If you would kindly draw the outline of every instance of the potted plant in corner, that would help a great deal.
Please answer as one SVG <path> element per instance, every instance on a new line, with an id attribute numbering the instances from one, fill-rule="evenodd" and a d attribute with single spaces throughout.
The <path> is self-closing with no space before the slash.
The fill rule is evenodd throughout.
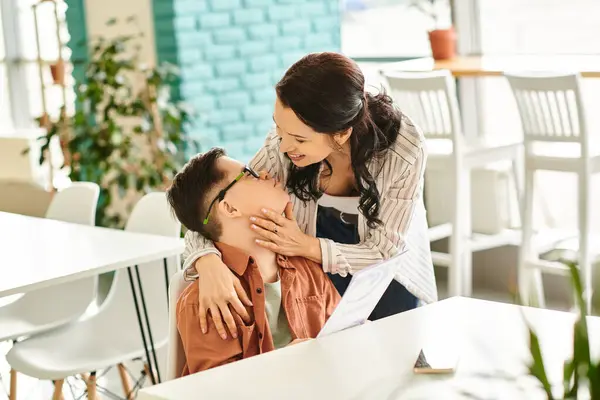
<path id="1" fill-rule="evenodd" d="M 441 7 L 443 2 L 438 0 L 413 0 L 411 5 L 419 10 L 426 16 L 431 19 L 433 28 L 428 33 L 432 53 L 432 57 L 436 60 L 442 60 L 454 58 L 456 54 L 456 34 L 453 26 L 451 25 L 445 29 L 440 26 L 440 15 Z M 452 2 L 450 2 L 450 6 L 452 6 Z"/>

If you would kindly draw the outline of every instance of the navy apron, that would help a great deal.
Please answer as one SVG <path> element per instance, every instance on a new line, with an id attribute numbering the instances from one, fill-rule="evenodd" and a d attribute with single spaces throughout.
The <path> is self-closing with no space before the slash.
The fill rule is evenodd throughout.
<path id="1" fill-rule="evenodd" d="M 343 213 L 332 207 L 325 207 L 319 205 L 317 213 L 316 236 L 320 238 L 329 239 L 342 244 L 359 244 L 358 225 L 358 215 Z M 372 321 L 416 308 L 419 300 L 413 295 L 401 284 L 394 279 L 385 292 L 369 318 Z M 340 295 L 344 294 L 351 280 L 351 275 L 349 274 L 345 277 L 335 274 L 327 273 Z"/>

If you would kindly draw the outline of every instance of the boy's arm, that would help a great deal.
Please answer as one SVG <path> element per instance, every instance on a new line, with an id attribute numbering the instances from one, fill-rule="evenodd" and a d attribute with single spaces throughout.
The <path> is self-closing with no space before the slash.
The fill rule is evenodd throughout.
<path id="1" fill-rule="evenodd" d="M 326 321 L 330 317 L 340 301 L 341 297 L 333 284 L 329 278 L 323 272 L 323 291 L 325 302 L 326 314 Z M 320 265 L 316 264 L 322 270 Z"/>
<path id="2" fill-rule="evenodd" d="M 240 339 L 234 339 L 230 338 L 223 340 L 218 333 L 211 318 L 208 319 L 208 333 L 202 334 L 198 315 L 197 292 L 194 294 L 183 295 L 179 300 L 177 307 L 177 325 L 185 355 L 187 368 L 191 374 L 222 365 L 238 360 L 242 358 L 242 348 L 240 343 Z M 190 299 L 189 303 L 185 300 Z"/>

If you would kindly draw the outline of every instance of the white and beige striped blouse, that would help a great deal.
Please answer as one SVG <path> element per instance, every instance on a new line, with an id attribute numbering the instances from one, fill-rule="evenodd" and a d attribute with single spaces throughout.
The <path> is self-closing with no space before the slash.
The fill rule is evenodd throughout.
<path id="1" fill-rule="evenodd" d="M 408 117 L 403 117 L 403 122 L 396 142 L 381 159 L 373 161 L 368 168 L 374 177 L 381 197 L 379 219 L 384 223 L 374 229 L 368 228 L 366 219 L 360 213 L 358 224 L 360 243 L 352 245 L 340 244 L 328 239 L 320 239 L 322 258 L 322 265 L 325 272 L 336 273 L 344 276 L 391 257 L 406 249 L 405 261 L 396 273 L 396 280 L 420 300 L 426 304 L 437 300 L 437 292 L 431 256 L 423 198 L 423 182 L 427 155 L 424 136 Z M 279 150 L 279 141 L 274 129 L 267 137 L 264 147 L 260 149 L 250 163 L 251 167 L 258 171 L 265 170 L 270 174 L 286 181 L 290 162 Z M 185 237 L 186 247 L 184 254 L 184 266 L 187 280 L 198 277 L 193 265 L 196 259 L 210 253 L 220 254 L 213 244 L 195 232 L 188 231 Z M 294 213 L 300 228 L 309 235 L 316 236 L 317 201 L 304 202 L 291 195 Z"/>

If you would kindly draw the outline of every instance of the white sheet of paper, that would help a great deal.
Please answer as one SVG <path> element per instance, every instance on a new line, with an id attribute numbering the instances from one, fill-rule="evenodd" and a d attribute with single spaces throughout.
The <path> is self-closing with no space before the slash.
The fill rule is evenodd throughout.
<path id="1" fill-rule="evenodd" d="M 358 325 L 364 324 L 393 279 L 402 259 L 403 252 L 390 259 L 373 265 L 354 274 L 349 285 L 340 302 L 319 333 L 317 337 L 322 337 Z"/>

